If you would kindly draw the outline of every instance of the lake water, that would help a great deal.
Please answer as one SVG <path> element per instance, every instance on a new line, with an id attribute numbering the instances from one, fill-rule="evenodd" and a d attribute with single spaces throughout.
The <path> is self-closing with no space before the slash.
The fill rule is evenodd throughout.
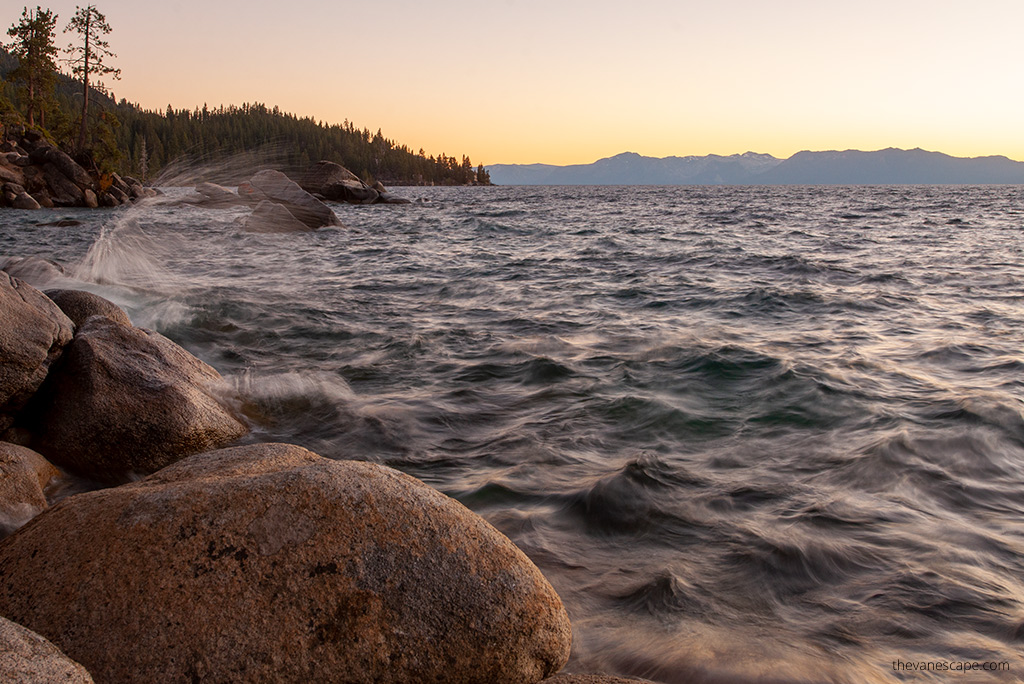
<path id="1" fill-rule="evenodd" d="M 244 234 L 235 223 L 247 210 L 198 208 L 170 201 L 115 211 L 0 212 L 0 255 L 40 255 L 64 264 L 69 275 L 48 285 L 87 288 L 125 307 L 137 325 L 158 330 L 217 368 L 239 392 L 256 440 L 298 443 L 328 457 L 376 461 L 415 475 L 481 514 L 523 548 L 558 590 L 575 625 L 571 669 L 643 676 L 661 682 L 1004 682 L 1024 679 L 1024 186 L 982 187 L 526 187 L 398 189 L 416 202 L 407 206 L 334 207 L 347 228 L 286 235 Z M 83 222 L 73 228 L 36 225 L 62 218 Z M 911 668 L 938 662 L 924 675 Z"/>

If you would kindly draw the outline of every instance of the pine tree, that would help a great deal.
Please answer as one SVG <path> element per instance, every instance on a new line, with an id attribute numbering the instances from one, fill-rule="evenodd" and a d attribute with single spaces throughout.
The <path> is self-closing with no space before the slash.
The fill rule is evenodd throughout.
<path id="1" fill-rule="evenodd" d="M 56 77 L 56 68 L 55 59 L 59 51 L 54 44 L 54 33 L 57 17 L 53 12 L 38 7 L 34 10 L 24 8 L 21 20 L 9 28 L 7 34 L 15 39 L 5 48 L 18 58 L 20 64 L 10 75 L 11 81 L 23 83 L 23 98 L 26 108 L 26 119 L 29 126 L 35 126 L 37 112 L 39 116 L 39 124 L 45 127 L 45 108 L 52 100 L 52 94 Z"/>
<path id="2" fill-rule="evenodd" d="M 72 31 L 80 35 L 81 44 L 71 43 L 64 51 L 70 56 L 67 60 L 74 76 L 81 78 L 83 85 L 83 99 L 81 121 L 77 148 L 79 152 L 85 150 L 88 122 L 90 77 L 94 75 L 98 77 L 109 75 L 116 80 L 120 78 L 120 70 L 103 63 L 104 58 L 117 56 L 109 48 L 109 44 L 101 37 L 110 33 L 111 29 L 104 16 L 91 4 L 84 8 L 76 7 L 76 12 L 63 32 Z M 104 85 L 98 81 L 95 87 L 102 90 Z"/>

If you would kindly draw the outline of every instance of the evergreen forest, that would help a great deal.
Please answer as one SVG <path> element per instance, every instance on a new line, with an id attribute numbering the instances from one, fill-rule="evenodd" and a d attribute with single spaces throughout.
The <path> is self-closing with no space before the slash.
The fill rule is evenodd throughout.
<path id="1" fill-rule="evenodd" d="M 454 185 L 491 184 L 483 165 L 474 167 L 469 156 L 427 155 L 423 149 L 416 151 L 385 137 L 379 129 L 375 133 L 348 122 L 330 124 L 296 116 L 258 102 L 235 105 L 175 110 L 169 104 L 165 111 L 149 111 L 122 98 L 117 102 L 111 92 L 96 83 L 88 83 L 88 108 L 83 121 L 83 84 L 79 68 L 76 79 L 58 70 L 56 60 L 32 59 L 48 45 L 46 35 L 36 38 L 44 46 L 33 48 L 22 38 L 21 61 L 17 55 L 18 40 L 6 43 L 0 51 L 0 134 L 0 140 L 25 126 L 35 128 L 78 159 L 84 152 L 101 170 L 132 176 L 145 181 L 155 179 L 179 166 L 213 165 L 226 160 L 272 164 L 286 172 L 299 171 L 322 159 L 337 162 L 370 183 L 380 181 L 387 185 Z M 26 7 L 21 24 L 42 18 L 56 19 L 39 8 L 30 12 Z M 56 54 L 51 25 L 48 50 Z M 6 34 L 16 38 L 17 21 Z M 46 32 L 45 26 L 31 35 Z"/>

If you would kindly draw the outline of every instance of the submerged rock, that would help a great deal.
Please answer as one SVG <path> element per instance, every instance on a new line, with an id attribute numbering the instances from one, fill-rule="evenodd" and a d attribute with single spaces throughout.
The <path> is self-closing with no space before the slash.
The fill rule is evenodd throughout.
<path id="1" fill-rule="evenodd" d="M 164 681 L 537 682 L 557 672 L 568 658 L 571 631 L 562 603 L 539 571 L 519 549 L 476 514 L 415 479 L 377 464 L 328 460 L 296 446 L 266 444 L 226 449 L 187 458 L 139 482 L 66 498 L 0 545 L 0 611 L 49 638 L 103 681 Z"/>
<path id="2" fill-rule="evenodd" d="M 42 456 L 24 447 L 0 441 L 0 535 L 10 534 L 47 508 L 47 502 L 43 490 L 51 479 L 59 475 L 59 471 Z"/>
<path id="3" fill-rule="evenodd" d="M 32 684 L 45 683 L 80 684 L 92 684 L 93 680 L 85 668 L 64 655 L 58 648 L 41 636 L 0 616 L 0 680 L 8 684 Z"/>
<path id="4" fill-rule="evenodd" d="M 53 289 L 45 291 L 45 295 L 51 299 L 77 327 L 81 327 L 89 318 L 95 315 L 104 316 L 127 327 L 132 325 L 127 313 L 117 305 L 98 295 L 81 290 Z"/>
<path id="5" fill-rule="evenodd" d="M 32 409 L 38 449 L 59 466 L 97 480 L 117 480 L 132 472 L 150 473 L 190 454 L 226 445 L 248 431 L 212 393 L 221 376 L 212 368 L 160 334 L 123 325 L 103 316 L 93 316 L 85 321 L 67 347 L 59 365 L 50 375 Z"/>
<path id="6" fill-rule="evenodd" d="M 25 405 L 42 384 L 53 363 L 59 358 L 65 347 L 72 339 L 73 324 L 59 308 L 41 292 L 7 273 L 0 271 L 0 380 L 0 432 L 14 423 L 14 417 Z"/>

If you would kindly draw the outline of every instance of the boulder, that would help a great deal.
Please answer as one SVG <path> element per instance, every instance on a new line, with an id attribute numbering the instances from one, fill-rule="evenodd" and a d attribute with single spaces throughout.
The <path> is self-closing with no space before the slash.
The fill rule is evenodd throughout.
<path id="1" fill-rule="evenodd" d="M 29 157 L 32 163 L 51 167 L 64 177 L 82 190 L 89 189 L 94 189 L 95 184 L 87 171 L 72 158 L 55 146 L 48 144 L 39 144 L 30 152 Z"/>
<path id="2" fill-rule="evenodd" d="M 0 270 L 35 287 L 40 287 L 48 283 L 61 278 L 66 274 L 64 267 L 53 261 L 33 256 L 27 257 L 14 257 L 0 258 Z"/>
<path id="3" fill-rule="evenodd" d="M 222 377 L 212 368 L 158 333 L 123 325 L 103 316 L 92 316 L 83 323 L 66 349 L 59 365 L 50 374 L 33 405 L 32 427 L 39 438 L 33 445 L 58 466 L 97 480 L 118 481 L 132 472 L 150 473 L 186 456 L 228 444 L 247 432 L 247 428 L 214 396 Z"/>
<path id="4" fill-rule="evenodd" d="M 73 324 L 52 301 L 36 289 L 5 272 L 0 271 L 0 357 L 3 361 L 0 365 L 0 431 L 6 430 L 14 422 L 14 418 L 43 383 L 51 366 L 60 356 L 64 348 L 72 339 Z"/>
<path id="5" fill-rule="evenodd" d="M 250 216 L 244 218 L 241 225 L 243 230 L 248 232 L 267 233 L 308 232 L 312 230 L 308 225 L 300 221 L 295 217 L 283 206 L 264 199 L 254 209 Z"/>
<path id="6" fill-rule="evenodd" d="M 33 197 L 23 190 L 15 198 L 11 204 L 12 208 L 27 210 L 37 210 L 41 208 L 41 206 Z"/>
<path id="7" fill-rule="evenodd" d="M 112 197 L 117 201 L 118 205 L 121 205 L 130 202 L 130 194 L 117 187 L 111 186 L 104 195 Z"/>
<path id="8" fill-rule="evenodd" d="M 377 464 L 328 460 L 293 445 L 262 444 L 221 450 L 187 458 L 139 482 L 66 498 L 0 544 L 0 611 L 50 639 L 101 681 L 450 682 L 535 683 L 557 672 L 568 658 L 572 630 L 560 600 L 537 568 L 507 538 L 462 505 L 413 478 Z"/>
<path id="9" fill-rule="evenodd" d="M 59 471 L 39 454 L 24 447 L 0 441 L 0 535 L 8 535 L 47 508 L 47 503 L 43 490 L 52 478 L 59 475 Z"/>
<path id="10" fill-rule="evenodd" d="M 608 675 L 594 674 L 560 674 L 545 680 L 541 684 L 651 684 L 650 680 L 643 679 L 629 678 Z"/>
<path id="11" fill-rule="evenodd" d="M 39 635 L 0 616 L 0 680 L 8 684 L 34 684 L 45 683 L 80 684 L 92 684 L 93 680 L 84 667 L 69 658 L 51 643 Z"/>
<path id="12" fill-rule="evenodd" d="M 335 184 L 347 181 L 362 185 L 362 181 L 356 175 L 337 163 L 326 161 L 320 161 L 310 167 L 299 177 L 299 185 L 308 192 L 321 194 L 326 196 L 324 189 Z"/>
<path id="13" fill-rule="evenodd" d="M 140 181 L 132 177 L 126 176 L 123 180 L 128 189 L 127 192 L 132 199 L 140 199 L 149 196 L 147 190 Z"/>
<path id="14" fill-rule="evenodd" d="M 214 183 L 204 182 L 195 186 L 195 191 L 202 196 L 204 204 L 210 204 L 216 206 L 233 206 L 246 203 L 238 194 L 223 186 Z"/>
<path id="15" fill-rule="evenodd" d="M 249 182 L 246 181 L 239 184 L 237 188 L 237 193 L 243 201 L 254 206 L 260 202 L 267 199 L 262 193 Z"/>
<path id="16" fill-rule="evenodd" d="M 98 295 L 83 290 L 52 289 L 45 291 L 45 295 L 50 298 L 73 323 L 77 327 L 81 327 L 88 318 L 97 315 L 104 316 L 125 326 L 131 326 L 132 324 L 128 315 L 124 310 L 112 302 Z"/>
<path id="17" fill-rule="evenodd" d="M 84 202 L 85 206 L 89 208 L 98 208 L 99 204 L 99 200 L 96 194 L 93 190 L 87 188 L 83 190 Z"/>
<path id="18" fill-rule="evenodd" d="M 379 193 L 378 202 L 389 204 L 412 204 L 411 200 L 401 197 L 395 195 L 388 191 Z"/>
<path id="19" fill-rule="evenodd" d="M 360 204 L 370 204 L 376 202 L 380 194 L 375 190 L 358 181 L 345 180 L 325 186 L 322 193 L 327 200 Z"/>
<path id="20" fill-rule="evenodd" d="M 24 172 L 14 165 L 10 165 L 0 164 L 0 184 L 12 183 L 19 185 L 24 185 L 25 181 Z"/>
<path id="21" fill-rule="evenodd" d="M 49 163 L 41 165 L 42 174 L 49 191 L 50 196 L 55 206 L 85 206 L 85 199 L 84 190 L 68 178 L 54 165 Z"/>
<path id="22" fill-rule="evenodd" d="M 297 219 L 312 229 L 328 226 L 340 225 L 340 222 L 330 207 L 315 198 L 281 172 L 274 170 L 265 170 L 256 174 L 250 181 L 250 185 L 266 199 L 283 206 Z"/>

